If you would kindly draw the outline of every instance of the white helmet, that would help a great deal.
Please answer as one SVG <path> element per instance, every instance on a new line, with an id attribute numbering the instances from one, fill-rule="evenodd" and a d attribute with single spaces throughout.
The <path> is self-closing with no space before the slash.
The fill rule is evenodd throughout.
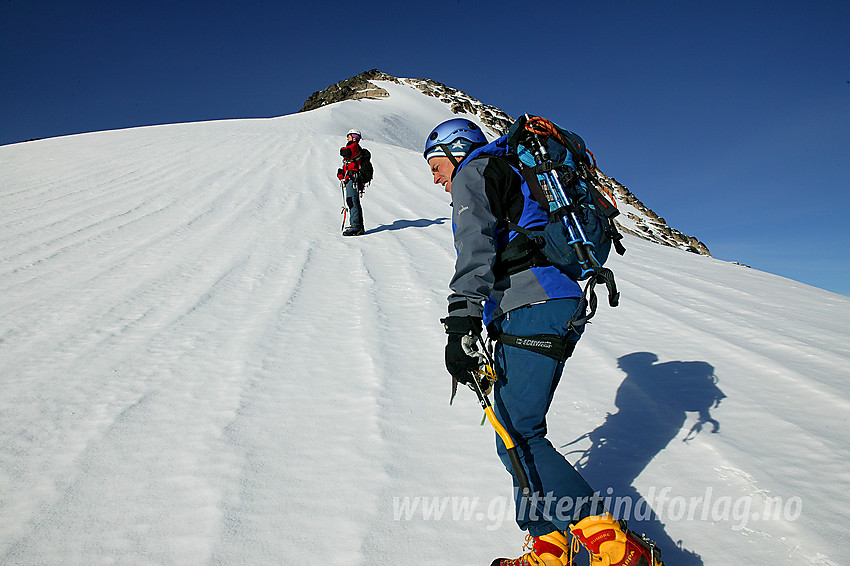
<path id="1" fill-rule="evenodd" d="M 348 135 L 352 135 L 356 136 L 357 140 L 358 140 L 362 139 L 362 135 L 360 131 L 356 129 L 350 129 L 347 134 L 348 137 Z"/>

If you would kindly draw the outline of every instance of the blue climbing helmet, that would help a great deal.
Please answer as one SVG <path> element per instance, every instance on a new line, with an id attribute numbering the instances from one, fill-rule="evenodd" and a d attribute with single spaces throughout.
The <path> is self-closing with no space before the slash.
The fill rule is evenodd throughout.
<path id="1" fill-rule="evenodd" d="M 487 139 L 479 126 L 466 118 L 455 118 L 443 122 L 434 128 L 426 140 L 423 156 L 427 160 L 436 156 L 446 156 L 457 166 L 461 160 L 473 150 L 488 143 Z"/>

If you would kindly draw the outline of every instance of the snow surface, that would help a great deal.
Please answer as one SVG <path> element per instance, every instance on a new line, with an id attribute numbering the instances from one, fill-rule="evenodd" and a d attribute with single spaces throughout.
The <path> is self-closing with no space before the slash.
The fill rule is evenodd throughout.
<path id="1" fill-rule="evenodd" d="M 406 85 L 382 83 L 390 99 L 351 101 L 281 118 L 167 125 L 56 138 L 0 148 L 0 385 L 0 561 L 4 564 L 488 564 L 494 556 L 517 556 L 524 538 L 511 519 L 509 478 L 495 455 L 493 437 L 472 394 L 463 390 L 451 408 L 440 323 L 454 258 L 448 196 L 433 184 L 419 150 L 431 126 L 452 115 L 447 105 Z M 622 290 L 622 304 L 615 310 L 603 305 L 568 366 L 549 418 L 550 440 L 584 466 L 586 477 L 602 494 L 647 498 L 656 515 L 630 524 L 657 540 L 669 565 L 790 564 L 850 564 L 847 529 L 850 391 L 850 299 L 763 272 L 627 237 L 628 254 L 610 259 Z M 340 237 L 342 195 L 335 174 L 344 132 L 359 126 L 374 157 L 376 176 L 364 199 L 366 237 Z"/>

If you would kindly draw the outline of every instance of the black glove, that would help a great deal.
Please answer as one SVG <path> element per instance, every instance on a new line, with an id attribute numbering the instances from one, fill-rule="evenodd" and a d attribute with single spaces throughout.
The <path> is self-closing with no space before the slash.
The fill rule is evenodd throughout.
<path id="1" fill-rule="evenodd" d="M 339 168 L 337 173 L 338 177 L 342 177 L 344 174 L 344 170 L 341 168 Z"/>
<path id="2" fill-rule="evenodd" d="M 477 337 L 480 333 L 481 327 L 481 319 L 467 316 L 466 317 L 450 316 L 441 320 L 448 335 L 447 344 L 445 350 L 445 358 L 446 368 L 457 382 L 467 385 L 472 383 L 474 378 L 474 372 L 479 369 L 482 361 L 480 355 L 470 355 L 478 350 Z"/>

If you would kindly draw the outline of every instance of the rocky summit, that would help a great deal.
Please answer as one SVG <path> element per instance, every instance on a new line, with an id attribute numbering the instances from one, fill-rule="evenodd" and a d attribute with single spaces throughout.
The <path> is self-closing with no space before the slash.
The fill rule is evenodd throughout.
<path id="1" fill-rule="evenodd" d="M 319 91 L 314 92 L 305 102 L 300 112 L 310 111 L 327 105 L 346 100 L 373 99 L 385 98 L 389 96 L 388 92 L 372 83 L 371 80 L 387 80 L 395 82 L 400 82 L 396 78 L 374 69 L 344 80 Z"/>

